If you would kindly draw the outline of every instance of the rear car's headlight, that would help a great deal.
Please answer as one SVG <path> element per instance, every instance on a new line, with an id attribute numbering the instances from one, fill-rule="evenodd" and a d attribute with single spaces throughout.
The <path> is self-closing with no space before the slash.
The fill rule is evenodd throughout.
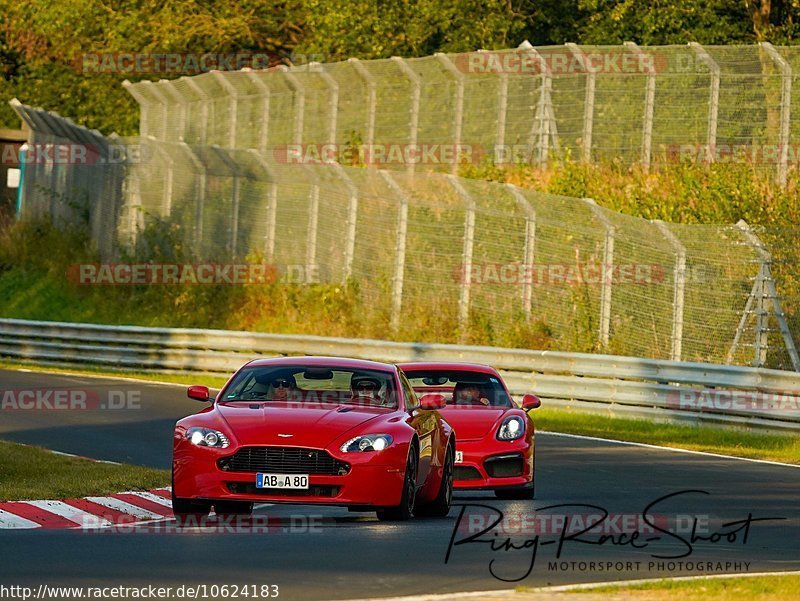
<path id="1" fill-rule="evenodd" d="M 196 427 L 190 427 L 186 433 L 186 438 L 192 443 L 198 446 L 212 447 L 217 448 L 224 448 L 228 447 L 230 443 L 227 437 L 222 432 L 208 428 Z"/>
<path id="2" fill-rule="evenodd" d="M 371 434 L 358 436 L 351 439 L 344 443 L 339 449 L 343 452 L 362 452 L 381 451 L 391 444 L 393 440 L 391 436 L 387 434 Z"/>
<path id="3" fill-rule="evenodd" d="M 502 423 L 497 433 L 497 440 L 515 440 L 523 436 L 525 432 L 525 424 L 522 418 L 518 416 L 508 416 Z"/>

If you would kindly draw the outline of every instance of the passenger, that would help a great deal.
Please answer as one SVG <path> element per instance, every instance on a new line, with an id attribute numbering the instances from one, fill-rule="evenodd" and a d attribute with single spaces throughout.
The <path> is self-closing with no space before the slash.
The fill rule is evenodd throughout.
<path id="1" fill-rule="evenodd" d="M 467 382 L 457 382 L 454 388 L 452 403 L 458 405 L 480 405 L 487 406 L 491 403 L 489 399 L 482 395 L 481 387 L 479 384 Z"/>

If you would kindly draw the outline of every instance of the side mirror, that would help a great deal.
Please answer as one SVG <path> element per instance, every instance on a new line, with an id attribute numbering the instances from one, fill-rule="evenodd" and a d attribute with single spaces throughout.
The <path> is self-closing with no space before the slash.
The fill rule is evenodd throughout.
<path id="1" fill-rule="evenodd" d="M 204 402 L 213 402 L 214 399 L 210 397 L 210 392 L 208 387 L 206 386 L 195 385 L 188 388 L 187 393 L 188 398 Z"/>
<path id="2" fill-rule="evenodd" d="M 440 394 L 425 394 L 420 399 L 420 407 L 425 410 L 435 410 L 444 408 L 446 405 L 446 400 L 444 396 Z"/>
<path id="3" fill-rule="evenodd" d="M 538 408 L 541 406 L 541 401 L 536 395 L 530 394 L 525 394 L 522 399 L 522 408 L 526 411 Z"/>

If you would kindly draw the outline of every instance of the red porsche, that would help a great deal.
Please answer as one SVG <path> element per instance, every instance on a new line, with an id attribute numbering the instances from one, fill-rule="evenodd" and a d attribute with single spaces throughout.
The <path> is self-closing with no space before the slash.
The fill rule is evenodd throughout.
<path id="1" fill-rule="evenodd" d="M 535 440 L 534 424 L 527 412 L 540 406 L 540 400 L 532 394 L 524 395 L 521 409 L 516 405 L 499 373 L 491 366 L 456 363 L 429 363 L 418 362 L 397 365 L 407 376 L 416 392 L 423 394 L 443 394 L 447 401 L 446 407 L 440 411 L 455 432 L 458 441 L 456 449 L 455 484 L 456 489 L 491 489 L 499 499 L 532 499 L 534 495 L 534 474 Z"/>
<path id="2" fill-rule="evenodd" d="M 437 410 L 446 402 L 440 394 L 418 397 L 404 374 L 394 365 L 352 359 L 309 357 L 290 357 L 254 360 L 238 370 L 214 399 L 203 385 L 188 388 L 189 397 L 212 405 L 177 422 L 174 432 L 172 505 L 177 518 L 208 516 L 212 505 L 217 515 L 248 515 L 258 502 L 338 505 L 357 511 L 376 511 L 381 520 L 405 520 L 414 515 L 447 516 L 451 505 L 455 456 L 455 434 Z"/>

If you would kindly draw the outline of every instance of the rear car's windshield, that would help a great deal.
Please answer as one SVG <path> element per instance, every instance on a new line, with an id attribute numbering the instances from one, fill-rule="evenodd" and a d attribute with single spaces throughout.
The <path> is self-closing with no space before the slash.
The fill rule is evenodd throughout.
<path id="1" fill-rule="evenodd" d="M 250 401 L 351 404 L 393 408 L 398 407 L 393 373 L 383 371 L 297 365 L 293 366 L 281 366 L 255 366 L 245 368 L 239 372 L 223 392 L 220 402 Z"/>
<path id="2" fill-rule="evenodd" d="M 421 371 L 407 369 L 403 370 L 419 397 L 430 393 L 441 394 L 445 397 L 448 406 L 497 407 L 510 407 L 515 406 L 497 377 L 486 373 L 465 371 L 429 370 Z"/>

